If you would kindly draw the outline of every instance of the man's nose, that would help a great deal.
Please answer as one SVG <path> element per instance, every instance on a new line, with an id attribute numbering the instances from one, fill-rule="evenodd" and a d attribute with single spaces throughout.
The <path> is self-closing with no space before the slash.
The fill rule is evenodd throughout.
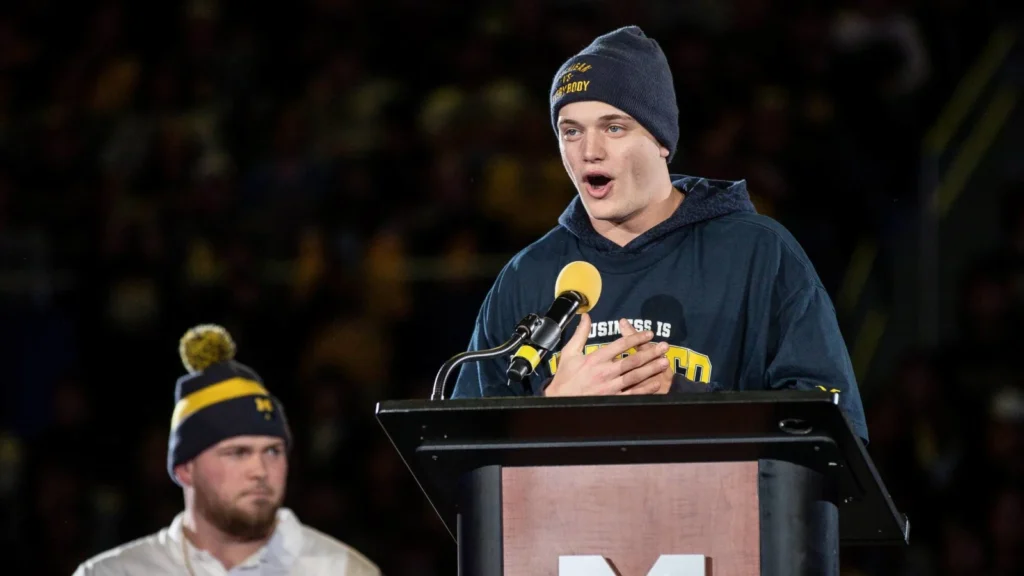
<path id="1" fill-rule="evenodd" d="M 268 465 L 264 458 L 260 456 L 256 456 L 250 464 L 249 469 L 250 476 L 254 478 L 266 478 L 268 475 Z"/>
<path id="2" fill-rule="evenodd" d="M 583 159 L 590 162 L 602 160 L 605 154 L 602 135 L 589 130 L 584 136 L 582 149 Z"/>

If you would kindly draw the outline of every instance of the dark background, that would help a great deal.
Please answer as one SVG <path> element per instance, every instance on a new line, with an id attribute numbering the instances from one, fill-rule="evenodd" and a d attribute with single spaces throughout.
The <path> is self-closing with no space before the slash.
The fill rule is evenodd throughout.
<path id="1" fill-rule="evenodd" d="M 285 404 L 298 437 L 288 502 L 303 521 L 358 547 L 392 576 L 454 574 L 455 547 L 371 416 L 379 399 L 426 398 L 438 365 L 466 346 L 481 299 L 505 259 L 549 229 L 574 192 L 560 162 L 545 102 L 555 68 L 598 34 L 636 23 L 661 43 L 674 70 L 683 133 L 673 172 L 747 180 L 758 208 L 788 226 L 807 250 L 834 300 L 860 376 L 872 440 L 869 448 L 898 505 L 913 521 L 911 548 L 843 550 L 849 575 L 1004 575 L 1023 573 L 1024 383 L 1018 365 L 1024 231 L 1023 179 L 983 169 L 956 198 L 954 223 L 939 234 L 963 249 L 951 280 L 910 289 L 909 303 L 941 289 L 953 294 L 951 330 L 895 340 L 896 320 L 878 336 L 875 310 L 904 311 L 899 285 L 919 278 L 899 264 L 899 248 L 937 251 L 935 243 L 904 243 L 922 223 L 923 140 L 1000 27 L 1021 13 L 1016 2 L 876 0 L 387 1 L 323 0 L 283 3 L 226 1 L 70 2 L 35 0 L 0 7 L 0 459 L 0 544 L 4 574 L 65 575 L 94 553 L 161 529 L 183 505 L 163 466 L 175 379 L 184 372 L 177 355 L 178 338 L 194 323 L 226 325 L 238 342 L 239 360 L 254 367 Z M 986 216 L 966 216 L 978 197 L 998 207 Z M 964 139 L 956 139 L 938 166 L 953 166 Z M 866 289 L 851 281 L 869 253 Z M 968 102 L 970 110 L 986 110 L 984 96 Z M 967 114 L 964 131 L 984 121 Z"/>

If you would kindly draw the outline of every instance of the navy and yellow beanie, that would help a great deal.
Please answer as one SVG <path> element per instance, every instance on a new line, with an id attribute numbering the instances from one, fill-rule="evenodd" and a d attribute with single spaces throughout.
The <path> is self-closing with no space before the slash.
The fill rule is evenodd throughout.
<path id="1" fill-rule="evenodd" d="M 554 76 L 550 93 L 551 119 L 554 130 L 558 134 L 557 119 L 560 108 L 572 102 L 592 100 L 603 102 L 619 109 L 633 117 L 669 151 L 668 162 L 674 157 L 679 139 L 679 113 L 672 74 L 666 56 L 657 42 L 648 36 L 637 26 L 626 26 L 599 36 L 589 45 L 562 65 Z"/>
<path id="2" fill-rule="evenodd" d="M 229 438 L 242 435 L 274 436 L 282 438 L 290 449 L 291 442 L 290 430 L 281 404 L 264 386 L 258 374 L 250 368 L 234 361 L 236 349 L 234 341 L 226 330 L 217 325 L 205 324 L 189 329 L 180 341 L 179 354 L 188 373 L 177 380 L 175 392 L 176 405 L 172 416 L 167 459 L 168 473 L 177 484 L 174 472 L 175 466 L 189 461 L 211 446 Z"/>

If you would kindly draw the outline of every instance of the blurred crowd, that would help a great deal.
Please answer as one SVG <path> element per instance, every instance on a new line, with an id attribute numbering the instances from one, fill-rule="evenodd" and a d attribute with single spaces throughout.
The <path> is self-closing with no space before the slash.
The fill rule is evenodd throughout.
<path id="1" fill-rule="evenodd" d="M 183 504 L 164 467 L 174 380 L 184 372 L 177 355 L 177 339 L 194 323 L 218 322 L 237 340 L 240 361 L 254 367 L 284 402 L 297 435 L 288 502 L 303 521 L 358 547 L 392 576 L 454 574 L 455 546 L 372 417 L 377 400 L 429 396 L 433 376 L 445 358 L 465 348 L 482 296 L 505 259 L 550 228 L 575 193 L 560 164 L 546 96 L 557 65 L 603 31 L 635 23 L 660 42 L 674 70 L 683 134 L 672 172 L 747 180 L 759 210 L 784 222 L 806 248 L 833 298 L 858 239 L 892 240 L 917 210 L 917 156 L 922 135 L 992 31 L 996 2 L 883 0 L 521 0 L 465 2 L 446 0 L 319 0 L 281 5 L 222 0 L 71 3 L 37 0 L 0 7 L 0 399 L 0 548 L 3 574 L 66 575 L 91 554 L 163 528 Z M 862 383 L 872 439 L 870 449 L 899 507 L 911 516 L 913 547 L 908 550 L 849 550 L 843 563 L 866 575 L 1011 575 L 1023 571 L 1024 384 L 1012 356 L 1022 348 L 1013 328 L 1024 297 L 1024 189 L 1010 187 L 1003 247 L 964 279 L 961 339 L 938 350 L 913 350 L 886 381 Z"/>
<path id="2" fill-rule="evenodd" d="M 902 576 L 1007 576 L 1024 574 L 1024 372 L 1013 358 L 1024 349 L 1024 339 L 1018 329 L 1024 316 L 1024 182 L 1009 185 L 1004 193 L 1001 228 L 1001 243 L 990 252 L 977 255 L 963 279 L 958 304 L 957 337 L 934 348 L 907 350 L 892 375 L 864 397 L 871 440 L 869 451 L 899 509 L 910 517 L 910 550 L 853 550 L 859 569 L 855 576 L 890 574 Z"/>

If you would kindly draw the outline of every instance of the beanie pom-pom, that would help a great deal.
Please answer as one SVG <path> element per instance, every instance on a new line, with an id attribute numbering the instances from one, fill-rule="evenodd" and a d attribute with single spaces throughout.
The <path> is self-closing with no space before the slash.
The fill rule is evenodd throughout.
<path id="1" fill-rule="evenodd" d="M 188 330 L 181 339 L 179 345 L 179 354 L 185 368 L 191 373 L 196 373 L 204 370 L 211 365 L 234 359 L 236 348 L 235 343 L 227 330 L 217 324 L 202 324 Z"/>

